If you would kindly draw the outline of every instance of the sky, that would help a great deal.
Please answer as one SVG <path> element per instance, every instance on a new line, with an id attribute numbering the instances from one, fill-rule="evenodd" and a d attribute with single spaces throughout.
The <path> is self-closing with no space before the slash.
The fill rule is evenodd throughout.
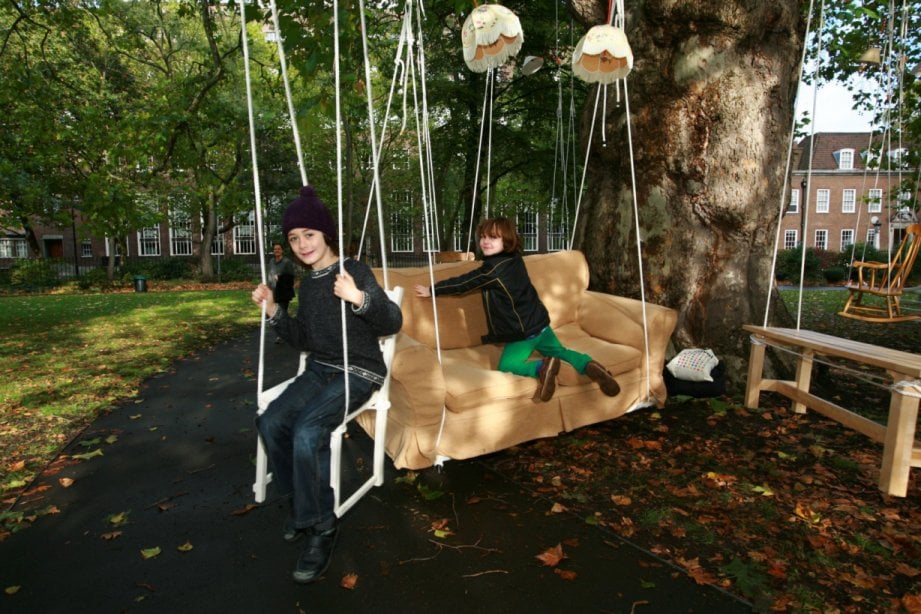
<path id="1" fill-rule="evenodd" d="M 852 109 L 853 103 L 850 94 L 844 86 L 833 82 L 824 84 L 820 87 L 815 106 L 816 111 L 815 132 L 868 132 L 871 128 L 871 118 L 865 114 L 860 114 Z M 814 88 L 810 85 L 801 84 L 797 105 L 797 117 L 801 116 L 803 111 L 807 111 L 812 114 Z"/>

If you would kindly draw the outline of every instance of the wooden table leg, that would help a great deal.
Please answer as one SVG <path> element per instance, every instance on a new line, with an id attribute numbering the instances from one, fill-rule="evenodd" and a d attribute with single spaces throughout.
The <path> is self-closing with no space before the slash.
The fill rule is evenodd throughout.
<path id="1" fill-rule="evenodd" d="M 919 406 L 919 398 L 902 395 L 893 387 L 883 450 L 879 488 L 890 495 L 904 497 L 907 493 Z"/>
<path id="2" fill-rule="evenodd" d="M 814 350 L 804 350 L 797 361 L 795 382 L 798 389 L 804 392 L 809 392 L 811 381 L 811 376 L 814 354 Z M 795 413 L 805 413 L 807 408 L 804 403 L 794 402 L 792 408 Z"/>
<path id="3" fill-rule="evenodd" d="M 751 409 L 755 409 L 759 407 L 760 391 L 760 387 L 762 379 L 766 346 L 764 342 L 759 339 L 752 337 L 751 343 L 745 400 L 745 407 Z"/>

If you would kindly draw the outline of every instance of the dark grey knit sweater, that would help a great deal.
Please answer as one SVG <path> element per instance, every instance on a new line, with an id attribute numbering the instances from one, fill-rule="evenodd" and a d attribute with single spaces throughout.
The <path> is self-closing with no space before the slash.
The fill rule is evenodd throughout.
<path id="1" fill-rule="evenodd" d="M 344 364 L 340 299 L 333 294 L 333 286 L 340 266 L 338 262 L 322 270 L 309 271 L 302 276 L 298 296 L 298 309 L 295 317 L 290 317 L 285 310 L 278 308 L 269 322 L 283 339 L 299 350 L 310 352 L 309 360 L 342 369 Z M 399 307 L 388 298 L 366 265 L 351 259 L 344 259 L 344 267 L 353 278 L 358 289 L 364 291 L 365 299 L 361 307 L 346 304 L 346 323 L 348 346 L 349 372 L 381 385 L 387 372 L 377 338 L 397 333 L 402 325 L 402 313 Z"/>

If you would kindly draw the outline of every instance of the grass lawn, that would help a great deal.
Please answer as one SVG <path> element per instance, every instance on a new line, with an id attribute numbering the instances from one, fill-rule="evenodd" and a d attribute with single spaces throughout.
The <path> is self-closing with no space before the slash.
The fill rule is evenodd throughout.
<path id="1" fill-rule="evenodd" d="M 0 494 L 5 508 L 62 446 L 89 423 L 100 412 L 136 395 L 142 380 L 166 368 L 177 359 L 258 324 L 257 314 L 245 290 L 205 291 L 14 296 L 0 298 L 0 360 L 3 375 L 0 382 Z"/>

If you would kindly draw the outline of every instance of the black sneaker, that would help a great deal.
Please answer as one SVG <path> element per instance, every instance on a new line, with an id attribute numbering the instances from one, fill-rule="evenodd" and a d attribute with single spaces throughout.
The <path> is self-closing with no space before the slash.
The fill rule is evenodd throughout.
<path id="1" fill-rule="evenodd" d="M 558 357 L 544 358 L 542 364 L 538 371 L 538 377 L 539 383 L 536 391 L 533 397 L 535 401 L 546 402 L 552 398 L 556 388 L 556 377 L 560 368 L 560 360 Z"/>
<path id="2" fill-rule="evenodd" d="M 293 573 L 293 578 L 296 582 L 304 584 L 311 583 L 319 579 L 329 566 L 338 535 L 338 525 L 324 531 L 307 531 L 307 543 L 298 560 L 295 571 Z"/>
<path id="3" fill-rule="evenodd" d="M 602 392 L 608 396 L 615 396 L 620 393 L 620 388 L 616 381 L 609 371 L 602 365 L 593 359 L 586 367 L 584 373 L 593 381 L 598 384 Z"/>
<path id="4" fill-rule="evenodd" d="M 283 540 L 290 543 L 297 541 L 305 534 L 305 530 L 296 528 L 294 524 L 294 519 L 289 515 L 285 522 L 283 530 Z"/>

